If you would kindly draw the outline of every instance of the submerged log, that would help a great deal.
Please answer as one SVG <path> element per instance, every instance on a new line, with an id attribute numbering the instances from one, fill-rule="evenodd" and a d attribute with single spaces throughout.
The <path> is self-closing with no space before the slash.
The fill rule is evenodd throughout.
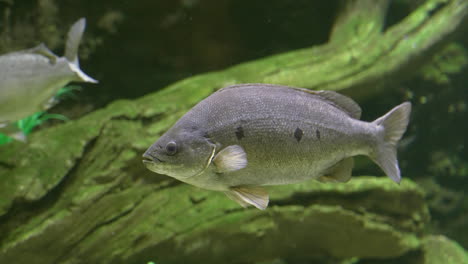
<path id="1" fill-rule="evenodd" d="M 429 55 L 454 35 L 468 16 L 468 2 L 464 0 L 428 0 L 399 23 L 383 31 L 383 15 L 387 8 L 387 0 L 374 5 L 374 1 L 356 0 L 346 4 L 338 18 L 329 44 L 290 52 L 243 64 L 218 72 L 204 74 L 178 82 L 161 91 L 133 101 L 119 101 L 79 119 L 32 134 L 27 144 L 16 142 L 0 148 L 0 263 L 145 263 L 154 259 L 159 263 L 253 263 L 278 259 L 288 261 L 317 259 L 330 261 L 356 257 L 366 259 L 401 259 L 400 263 L 423 263 L 425 253 L 435 254 L 426 248 L 444 240 L 425 240 L 425 226 L 428 221 L 428 213 L 421 190 L 407 179 L 399 187 L 386 179 L 361 177 L 346 184 L 320 184 L 315 182 L 271 188 L 271 207 L 265 211 L 241 208 L 218 193 L 198 189 L 150 172 L 141 164 L 141 153 L 191 107 L 217 89 L 233 83 L 258 82 L 282 84 L 315 89 L 339 90 L 358 98 L 367 98 L 381 92 L 389 80 L 399 80 L 414 73 Z M 372 15 L 364 16 L 360 10 L 363 5 L 372 5 Z"/>

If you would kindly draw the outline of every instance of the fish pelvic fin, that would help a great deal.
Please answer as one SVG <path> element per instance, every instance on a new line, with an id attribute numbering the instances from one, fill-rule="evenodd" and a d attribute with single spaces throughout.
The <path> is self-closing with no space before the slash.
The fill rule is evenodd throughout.
<path id="1" fill-rule="evenodd" d="M 244 207 L 251 205 L 261 210 L 263 210 L 267 208 L 269 201 L 269 197 L 268 192 L 264 189 L 260 187 L 246 186 L 240 187 L 233 187 L 229 189 L 231 190 L 224 192 L 228 197 Z"/>
<path id="2" fill-rule="evenodd" d="M 395 107 L 386 114 L 373 122 L 373 124 L 383 127 L 383 135 L 382 140 L 379 140 L 375 150 L 370 154 L 370 158 L 385 172 L 387 176 L 397 183 L 401 182 L 400 170 L 398 165 L 396 149 L 397 144 L 406 130 L 409 122 L 409 118 L 411 110 L 411 103 L 405 102 Z"/>
<path id="3" fill-rule="evenodd" d="M 76 73 L 80 81 L 92 83 L 98 83 L 98 81 L 89 76 L 83 72 L 80 68 L 78 56 L 78 51 L 79 47 L 86 25 L 86 18 L 81 18 L 72 25 L 68 33 L 67 38 L 65 49 L 65 58 L 68 60 L 71 70 Z"/>

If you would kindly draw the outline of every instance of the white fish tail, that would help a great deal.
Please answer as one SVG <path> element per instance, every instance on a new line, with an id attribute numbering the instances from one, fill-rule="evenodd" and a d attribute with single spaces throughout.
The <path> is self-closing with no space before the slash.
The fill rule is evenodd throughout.
<path id="1" fill-rule="evenodd" d="M 69 61 L 71 69 L 78 75 L 80 81 L 88 82 L 93 83 L 99 82 L 86 74 L 80 69 L 78 55 L 78 51 L 81 40 L 86 26 L 86 22 L 85 18 L 81 18 L 71 26 L 67 36 L 67 40 L 65 48 L 65 58 Z"/>
<path id="2" fill-rule="evenodd" d="M 411 109 L 411 103 L 405 102 L 395 107 L 386 114 L 372 123 L 383 128 L 382 138 L 378 142 L 376 147 L 373 152 L 368 156 L 385 172 L 387 176 L 397 183 L 401 182 L 400 170 L 398 164 L 396 149 L 397 144 L 406 130 L 409 120 Z"/>

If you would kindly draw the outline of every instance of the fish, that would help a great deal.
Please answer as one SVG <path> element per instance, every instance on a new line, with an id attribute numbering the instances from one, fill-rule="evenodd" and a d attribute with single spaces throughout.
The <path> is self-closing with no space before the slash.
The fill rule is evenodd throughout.
<path id="1" fill-rule="evenodd" d="M 267 208 L 270 196 L 264 186 L 292 184 L 313 179 L 323 182 L 346 182 L 350 180 L 353 166 L 353 156 L 366 155 L 381 168 L 386 175 L 396 183 L 400 183 L 401 176 L 397 158 L 396 148 L 409 123 L 411 103 L 405 102 L 393 108 L 386 114 L 372 122 L 360 121 L 361 109 L 358 104 L 348 97 L 332 91 L 315 91 L 301 88 L 268 84 L 239 84 L 220 89 L 197 104 L 184 115 L 143 153 L 143 164 L 151 171 L 169 176 L 186 183 L 205 189 L 223 192 L 243 207 L 252 206 L 262 210 Z"/>
<path id="2" fill-rule="evenodd" d="M 4 54 L 0 56 L 0 127 L 11 127 L 11 123 L 19 120 L 38 112 L 47 110 L 55 104 L 54 96 L 58 90 L 71 82 L 97 83 L 98 81 L 92 78 L 86 74 L 80 69 L 78 57 L 78 49 L 86 24 L 85 18 L 81 18 L 72 25 L 67 35 L 67 39 L 65 47 L 65 53 L 63 57 L 58 57 L 42 43 L 33 48 Z"/>

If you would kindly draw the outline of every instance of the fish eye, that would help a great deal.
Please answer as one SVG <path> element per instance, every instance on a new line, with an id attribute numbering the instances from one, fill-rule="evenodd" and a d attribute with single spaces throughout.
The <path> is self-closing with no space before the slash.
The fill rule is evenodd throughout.
<path id="1" fill-rule="evenodd" d="M 176 142 L 172 141 L 171 141 L 169 142 L 168 142 L 165 148 L 166 150 L 166 154 L 171 156 L 176 154 L 177 152 L 177 146 Z"/>

